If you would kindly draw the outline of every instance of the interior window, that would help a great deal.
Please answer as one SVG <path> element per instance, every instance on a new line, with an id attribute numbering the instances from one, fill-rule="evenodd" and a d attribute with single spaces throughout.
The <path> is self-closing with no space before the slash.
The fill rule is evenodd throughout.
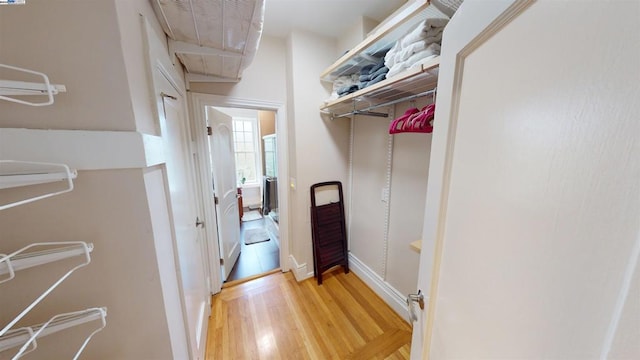
<path id="1" fill-rule="evenodd" d="M 258 145 L 257 123 L 256 119 L 233 117 L 234 148 L 235 154 L 236 174 L 238 184 L 258 184 Z"/>

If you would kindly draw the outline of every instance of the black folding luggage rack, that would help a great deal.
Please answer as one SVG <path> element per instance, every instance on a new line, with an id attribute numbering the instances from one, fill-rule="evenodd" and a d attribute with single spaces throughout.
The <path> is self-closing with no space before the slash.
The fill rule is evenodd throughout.
<path id="1" fill-rule="evenodd" d="M 310 187 L 312 232 L 314 263 L 314 273 L 317 278 L 318 285 L 322 285 L 322 273 L 335 266 L 342 265 L 346 274 L 349 272 L 347 243 L 342 186 L 340 181 L 333 181 L 314 184 Z M 321 205 L 316 205 L 316 189 L 327 186 L 337 186 L 339 195 L 339 201 Z"/>

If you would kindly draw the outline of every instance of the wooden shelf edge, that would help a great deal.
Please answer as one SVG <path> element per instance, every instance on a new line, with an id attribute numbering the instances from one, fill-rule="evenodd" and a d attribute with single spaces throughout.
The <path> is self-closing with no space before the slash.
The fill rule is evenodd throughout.
<path id="1" fill-rule="evenodd" d="M 411 241 L 410 246 L 411 250 L 415 251 L 418 253 L 420 253 L 421 252 L 422 240 L 417 240 L 412 242 Z"/>

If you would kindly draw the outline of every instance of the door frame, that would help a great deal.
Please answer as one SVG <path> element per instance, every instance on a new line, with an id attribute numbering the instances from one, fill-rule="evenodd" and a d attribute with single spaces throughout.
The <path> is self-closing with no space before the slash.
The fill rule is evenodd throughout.
<path id="1" fill-rule="evenodd" d="M 213 199 L 213 189 L 210 185 L 211 179 L 211 168 L 208 159 L 204 154 L 208 154 L 206 124 L 206 113 L 205 109 L 207 106 L 240 108 L 272 111 L 276 112 L 276 122 L 278 169 L 279 177 L 288 181 L 278 181 L 278 190 L 280 215 L 279 219 L 280 245 L 280 267 L 282 272 L 289 271 L 288 260 L 290 255 L 289 238 L 289 195 L 288 190 L 289 168 L 288 141 L 288 129 L 286 115 L 286 107 L 284 103 L 251 99 L 237 98 L 215 95 L 190 92 L 188 96 L 192 115 L 191 119 L 192 137 L 194 144 L 194 150 L 200 154 L 198 167 L 199 171 L 196 175 L 200 180 L 199 195 L 203 199 Z M 213 224 L 209 226 L 205 225 L 206 242 L 208 249 L 209 268 L 211 279 L 211 294 L 220 293 L 222 285 L 219 261 L 220 257 L 219 250 L 215 207 L 212 202 L 205 202 L 205 224 Z"/>

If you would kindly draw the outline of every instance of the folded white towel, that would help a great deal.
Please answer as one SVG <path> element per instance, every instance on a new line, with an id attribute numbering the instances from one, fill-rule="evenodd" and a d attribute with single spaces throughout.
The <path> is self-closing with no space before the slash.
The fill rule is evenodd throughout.
<path id="1" fill-rule="evenodd" d="M 427 48 L 422 51 L 415 53 L 404 62 L 406 67 L 409 68 L 420 61 L 424 59 L 433 57 L 440 54 L 440 49 L 441 49 L 440 45 L 436 43 L 431 43 Z"/>
<path id="2" fill-rule="evenodd" d="M 414 66 L 423 63 L 425 60 L 430 59 L 440 54 L 440 45 L 436 43 L 431 43 L 427 48 L 414 54 L 404 61 L 398 62 L 389 70 L 387 74 L 387 78 L 390 78 L 397 74 L 402 72 Z"/>
<path id="3" fill-rule="evenodd" d="M 449 21 L 449 17 L 433 5 L 429 5 L 425 10 L 426 14 L 426 19 L 418 24 L 403 37 L 401 41 L 403 47 L 407 45 L 425 38 L 438 35 Z"/>
<path id="4" fill-rule="evenodd" d="M 395 54 L 394 60 L 394 64 L 405 61 L 413 55 L 428 48 L 432 44 L 436 43 L 437 44 L 441 42 L 442 36 L 442 32 L 438 36 L 420 40 L 416 42 L 410 44 L 405 47 L 400 51 Z"/>
<path id="5" fill-rule="evenodd" d="M 385 66 L 388 68 L 392 68 L 395 64 L 395 57 L 397 53 L 401 50 L 401 42 L 397 41 L 391 49 L 386 53 L 385 58 Z"/>
<path id="6" fill-rule="evenodd" d="M 406 67 L 404 63 L 397 63 L 399 64 L 395 64 L 392 68 L 391 67 L 387 74 L 387 79 L 392 77 L 399 73 L 400 73 L 406 69 Z"/>
<path id="7" fill-rule="evenodd" d="M 413 30 L 401 40 L 401 46 L 404 47 L 408 46 L 410 44 L 420 40 L 441 35 L 441 34 L 445 26 L 449 19 L 428 19 L 420 23 L 418 27 Z M 438 26 L 424 25 L 429 22 L 433 23 L 437 21 L 441 21 L 441 25 Z"/>

